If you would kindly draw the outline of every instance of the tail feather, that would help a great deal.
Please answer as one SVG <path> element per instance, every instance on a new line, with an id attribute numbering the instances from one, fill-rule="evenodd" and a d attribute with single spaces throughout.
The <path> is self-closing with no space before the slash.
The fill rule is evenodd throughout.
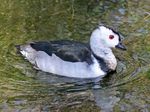
<path id="1" fill-rule="evenodd" d="M 15 46 L 17 50 L 17 52 L 16 50 L 17 54 L 22 54 L 20 52 L 21 48 L 20 50 L 20 45 L 15 45 Z"/>
<path id="2" fill-rule="evenodd" d="M 35 64 L 35 60 L 36 52 L 30 45 L 31 44 L 27 44 L 25 45 L 15 45 L 16 49 L 17 49 L 17 53 L 22 55 L 22 56 L 33 64 Z"/>

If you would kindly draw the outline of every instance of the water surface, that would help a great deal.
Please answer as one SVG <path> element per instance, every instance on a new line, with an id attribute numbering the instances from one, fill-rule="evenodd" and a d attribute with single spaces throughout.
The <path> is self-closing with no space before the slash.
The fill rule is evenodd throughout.
<path id="1" fill-rule="evenodd" d="M 150 109 L 150 41 L 149 35 L 150 27 L 150 13 L 149 0 L 140 1 L 136 0 L 129 1 L 123 0 L 112 0 L 108 1 L 102 0 L 101 1 L 95 0 L 86 0 L 82 1 L 78 0 L 31 0 L 15 0 L 11 1 L 7 0 L 1 0 L 0 9 L 0 111 L 7 112 L 15 112 L 19 111 L 24 112 L 33 111 L 34 112 L 42 111 L 46 112 L 50 111 L 55 112 L 68 112 L 72 111 L 75 112 L 99 112 L 100 110 L 105 112 L 118 111 L 137 111 L 148 112 Z M 103 79 L 83 80 L 62 77 L 34 70 L 30 64 L 17 54 L 14 45 L 37 40 L 53 40 L 66 39 L 84 42 L 88 42 L 91 32 L 97 25 L 103 23 L 121 32 L 124 44 L 128 47 L 127 53 L 117 50 L 113 50 L 118 60 L 117 72 L 108 76 Z"/>

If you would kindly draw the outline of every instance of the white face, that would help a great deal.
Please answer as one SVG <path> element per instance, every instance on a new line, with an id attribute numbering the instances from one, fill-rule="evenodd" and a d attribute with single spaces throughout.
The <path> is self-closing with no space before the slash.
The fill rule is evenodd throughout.
<path id="1" fill-rule="evenodd" d="M 110 29 L 103 26 L 99 26 L 98 30 L 100 30 L 98 32 L 100 33 L 96 35 L 100 35 L 98 36 L 103 45 L 107 47 L 112 48 L 119 44 L 119 35 L 114 32 Z"/>

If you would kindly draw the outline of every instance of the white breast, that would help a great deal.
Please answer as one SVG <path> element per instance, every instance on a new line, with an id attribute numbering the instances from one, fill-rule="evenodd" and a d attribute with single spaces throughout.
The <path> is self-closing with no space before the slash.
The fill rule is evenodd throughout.
<path id="1" fill-rule="evenodd" d="M 94 63 L 90 65 L 85 62 L 71 62 L 65 61 L 61 59 L 54 54 L 51 56 L 50 56 L 44 52 L 42 51 L 38 51 L 36 55 L 35 61 L 37 65 L 38 68 L 43 71 L 56 74 L 63 76 L 79 78 L 93 78 L 101 76 L 104 76 L 106 73 L 101 70 L 99 65 L 97 61 L 93 56 L 93 59 Z"/>

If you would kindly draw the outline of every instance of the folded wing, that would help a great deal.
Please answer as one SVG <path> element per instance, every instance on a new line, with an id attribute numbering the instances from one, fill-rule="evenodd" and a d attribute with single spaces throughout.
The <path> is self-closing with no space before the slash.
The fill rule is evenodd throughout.
<path id="1" fill-rule="evenodd" d="M 47 42 L 43 41 L 39 42 L 30 43 L 31 47 L 37 51 L 42 51 L 46 52 L 49 56 L 53 56 L 51 55 L 54 54 L 60 58 L 65 61 L 74 62 L 87 62 L 88 64 L 92 64 L 91 50 L 90 49 L 88 46 L 88 45 L 82 43 L 70 41 L 62 40 L 64 41 L 53 41 Z"/>

